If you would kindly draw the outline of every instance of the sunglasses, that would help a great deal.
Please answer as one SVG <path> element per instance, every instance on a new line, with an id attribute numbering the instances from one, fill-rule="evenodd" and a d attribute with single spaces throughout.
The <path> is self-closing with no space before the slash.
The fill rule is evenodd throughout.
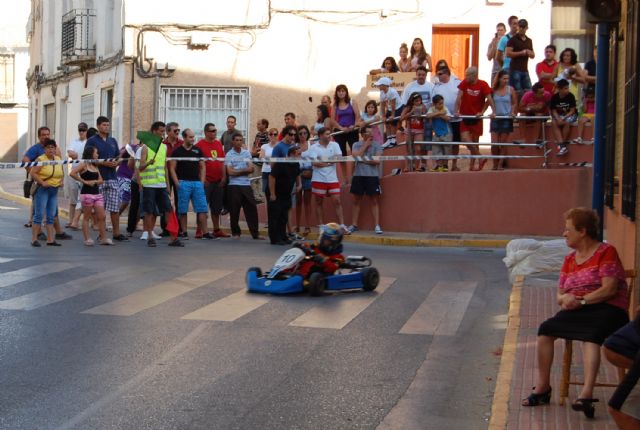
<path id="1" fill-rule="evenodd" d="M 86 132 L 89 130 L 85 129 L 78 129 L 79 132 Z"/>
<path id="2" fill-rule="evenodd" d="M 298 134 L 294 132 L 295 133 L 288 133 L 289 136 L 294 136 L 294 137 Z"/>
<path id="3" fill-rule="evenodd" d="M 269 136 L 276 136 L 279 134 L 277 133 L 269 133 Z"/>
<path id="4" fill-rule="evenodd" d="M 217 129 L 208 129 L 210 130 L 206 130 L 206 132 L 217 132 Z"/>
<path id="5" fill-rule="evenodd" d="M 300 131 L 299 134 L 300 134 L 303 135 L 301 134 L 308 135 L 308 132 L 304 131 Z"/>
<path id="6" fill-rule="evenodd" d="M 175 133 L 179 133 L 180 131 L 180 129 L 174 129 L 173 132 Z"/>

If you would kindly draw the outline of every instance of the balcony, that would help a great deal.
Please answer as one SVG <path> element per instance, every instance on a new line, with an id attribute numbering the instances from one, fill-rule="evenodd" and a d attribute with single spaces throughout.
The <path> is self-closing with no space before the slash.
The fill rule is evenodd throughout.
<path id="1" fill-rule="evenodd" d="M 94 63 L 96 58 L 96 52 L 93 33 L 95 23 L 96 13 L 94 9 L 74 9 L 62 16 L 62 27 L 61 50 L 62 64 L 69 66 L 79 66 L 90 63 Z"/>

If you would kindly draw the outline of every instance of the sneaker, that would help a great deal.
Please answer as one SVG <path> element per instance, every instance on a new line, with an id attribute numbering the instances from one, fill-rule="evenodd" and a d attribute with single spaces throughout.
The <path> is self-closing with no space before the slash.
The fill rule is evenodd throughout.
<path id="1" fill-rule="evenodd" d="M 140 237 L 140 240 L 148 240 L 148 231 L 144 231 Z"/>
<path id="2" fill-rule="evenodd" d="M 48 246 L 52 246 L 57 247 L 62 246 L 62 245 L 54 240 L 53 242 L 47 242 L 46 245 Z"/>
<path id="3" fill-rule="evenodd" d="M 584 143 L 582 138 L 580 137 L 578 137 L 572 140 L 572 142 L 576 144 L 582 144 Z"/>
<path id="4" fill-rule="evenodd" d="M 153 231 L 150 233 L 152 233 L 152 237 L 156 240 L 158 240 L 162 239 L 162 236 L 157 234 Z"/>
<path id="5" fill-rule="evenodd" d="M 559 149 L 557 153 L 557 156 L 561 156 L 566 155 L 569 151 L 566 145 L 560 145 Z"/>
<path id="6" fill-rule="evenodd" d="M 155 239 L 152 238 L 147 240 L 147 246 L 150 247 L 156 247 L 157 245 Z"/>
<path id="7" fill-rule="evenodd" d="M 55 235 L 55 239 L 64 240 L 69 240 L 73 237 L 65 232 L 62 233 L 56 233 Z"/>
<path id="8" fill-rule="evenodd" d="M 374 230 L 375 234 L 379 234 L 379 235 L 383 234 L 383 232 L 380 226 L 381 225 L 376 225 Z"/>
<path id="9" fill-rule="evenodd" d="M 112 237 L 114 241 L 123 242 L 127 242 L 130 240 L 125 236 L 126 235 L 120 234 Z"/>
<path id="10" fill-rule="evenodd" d="M 351 234 L 358 231 L 359 229 L 356 225 L 352 225 L 348 227 L 348 230 L 350 234 Z"/>
<path id="11" fill-rule="evenodd" d="M 171 241 L 168 245 L 168 246 L 173 247 L 183 247 L 185 246 L 180 240 L 176 238 L 175 240 Z"/>
<path id="12" fill-rule="evenodd" d="M 41 245 L 39 241 L 37 240 L 33 241 L 31 243 L 32 248 L 33 247 L 41 247 Z"/>
<path id="13" fill-rule="evenodd" d="M 220 229 L 218 229 L 213 231 L 213 235 L 218 238 L 228 238 L 231 236 Z"/>
<path id="14" fill-rule="evenodd" d="M 208 232 L 202 235 L 201 235 L 200 239 L 215 240 L 219 239 L 219 238 L 212 234 Z"/>
<path id="15" fill-rule="evenodd" d="M 110 246 L 114 245 L 113 241 L 110 239 L 108 238 L 103 241 L 102 240 L 100 241 L 99 242 L 100 245 Z"/>
<path id="16" fill-rule="evenodd" d="M 343 231 L 345 235 L 349 235 L 352 233 L 349 230 L 349 229 L 346 225 L 342 224 L 340 226 Z"/>
<path id="17" fill-rule="evenodd" d="M 441 166 L 440 168 L 440 172 L 447 172 L 450 170 L 445 166 Z"/>

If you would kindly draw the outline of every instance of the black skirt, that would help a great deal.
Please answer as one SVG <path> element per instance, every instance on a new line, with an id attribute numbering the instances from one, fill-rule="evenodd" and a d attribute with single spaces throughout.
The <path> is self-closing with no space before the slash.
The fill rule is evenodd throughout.
<path id="1" fill-rule="evenodd" d="M 624 325 L 629 321 L 627 312 L 616 306 L 605 303 L 596 303 L 598 304 L 586 305 L 574 310 L 561 310 L 554 316 L 543 322 L 540 326 L 537 334 L 560 338 L 595 343 L 601 345 L 607 337 Z"/>

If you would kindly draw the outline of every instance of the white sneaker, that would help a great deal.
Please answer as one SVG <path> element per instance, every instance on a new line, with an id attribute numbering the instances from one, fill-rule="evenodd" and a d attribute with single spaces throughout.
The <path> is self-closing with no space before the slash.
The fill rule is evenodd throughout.
<path id="1" fill-rule="evenodd" d="M 383 230 L 381 229 L 380 225 L 376 225 L 374 230 L 375 234 L 379 234 L 379 235 L 383 234 Z"/>
<path id="2" fill-rule="evenodd" d="M 148 232 L 145 230 L 140 237 L 140 240 L 148 240 Z"/>
<path id="3" fill-rule="evenodd" d="M 343 224 L 340 225 L 340 226 L 343 231 L 344 234 L 346 235 L 350 235 L 351 233 L 351 232 L 347 226 Z"/>
<path id="4" fill-rule="evenodd" d="M 162 239 L 162 236 L 159 235 L 154 232 L 156 231 L 152 231 L 152 236 L 155 240 L 159 240 Z"/>

